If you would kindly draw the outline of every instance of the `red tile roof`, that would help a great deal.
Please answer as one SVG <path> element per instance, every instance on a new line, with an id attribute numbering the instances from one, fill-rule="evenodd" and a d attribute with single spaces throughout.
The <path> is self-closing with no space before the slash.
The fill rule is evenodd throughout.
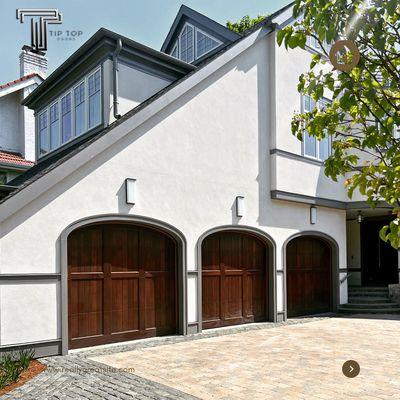
<path id="1" fill-rule="evenodd" d="M 0 164 L 6 164 L 15 165 L 23 167 L 28 167 L 28 168 L 34 165 L 34 162 L 29 161 L 23 158 L 20 154 L 1 151 L 0 152 Z"/>
<path id="2" fill-rule="evenodd" d="M 29 74 L 13 81 L 6 83 L 2 85 L 0 85 L 0 90 L 6 88 L 6 87 L 10 87 L 16 84 L 29 79 L 35 76 L 40 76 L 36 73 L 32 73 L 30 74 Z"/>

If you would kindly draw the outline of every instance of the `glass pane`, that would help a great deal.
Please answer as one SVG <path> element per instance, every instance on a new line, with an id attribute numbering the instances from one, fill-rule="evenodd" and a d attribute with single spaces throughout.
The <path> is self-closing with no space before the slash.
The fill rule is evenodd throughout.
<path id="1" fill-rule="evenodd" d="M 80 104 L 80 103 L 84 102 L 85 95 L 85 91 L 84 84 L 83 81 L 79 86 L 74 89 L 74 94 L 75 106 Z"/>
<path id="2" fill-rule="evenodd" d="M 219 45 L 219 43 L 208 35 L 206 35 L 199 31 L 197 31 L 197 39 L 196 58 L 198 58 L 215 48 Z"/>
<path id="3" fill-rule="evenodd" d="M 52 150 L 55 149 L 60 146 L 60 136 L 59 125 L 59 121 L 57 118 L 57 120 L 51 123 L 50 126 L 50 136 L 51 148 Z"/>
<path id="4" fill-rule="evenodd" d="M 67 142 L 68 141 L 72 138 L 72 129 L 71 116 L 71 112 L 67 113 L 62 116 L 62 139 L 63 143 Z"/>
<path id="5" fill-rule="evenodd" d="M 88 81 L 89 89 L 89 96 L 97 92 L 98 91 L 100 91 L 100 70 L 98 70 L 98 71 L 89 77 Z"/>
<path id="6" fill-rule="evenodd" d="M 75 107 L 75 135 L 77 136 L 81 134 L 85 131 L 85 109 L 84 102 Z"/>
<path id="7" fill-rule="evenodd" d="M 311 136 L 309 136 L 307 132 L 304 132 L 304 151 L 305 155 L 309 156 L 316 157 L 316 138 Z"/>
<path id="8" fill-rule="evenodd" d="M 39 154 L 42 155 L 46 154 L 49 150 L 48 145 L 48 140 L 47 119 L 47 113 L 45 112 L 39 116 Z"/>
<path id="9" fill-rule="evenodd" d="M 189 62 L 193 61 L 193 28 L 189 26 L 186 26 L 182 32 L 180 41 L 181 45 L 181 60 L 186 61 L 184 62 Z"/>
<path id="10" fill-rule="evenodd" d="M 72 126 L 71 99 L 71 94 L 67 94 L 61 101 L 62 124 L 62 142 L 64 143 L 68 141 L 72 138 Z"/>
<path id="11" fill-rule="evenodd" d="M 100 98 L 100 93 L 99 91 L 93 95 L 89 98 L 89 127 L 93 127 L 97 125 L 101 122 L 101 116 L 100 118 L 101 113 Z"/>
<path id="12" fill-rule="evenodd" d="M 327 159 L 330 155 L 330 139 L 331 138 L 327 137 L 320 141 L 319 142 L 319 159 L 321 159 L 323 161 Z"/>
<path id="13" fill-rule="evenodd" d="M 84 82 L 74 89 L 75 109 L 75 136 L 82 134 L 86 130 L 85 121 L 85 93 Z"/>
<path id="14" fill-rule="evenodd" d="M 58 102 L 50 107 L 50 147 L 52 150 L 60 146 L 60 140 L 59 119 L 59 115 Z"/>

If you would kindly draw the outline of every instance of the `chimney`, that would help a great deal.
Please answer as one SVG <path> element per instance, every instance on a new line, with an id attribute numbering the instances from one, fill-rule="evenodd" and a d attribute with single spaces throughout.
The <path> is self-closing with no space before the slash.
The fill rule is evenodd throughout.
<path id="1" fill-rule="evenodd" d="M 20 77 L 22 77 L 32 73 L 36 73 L 40 75 L 45 80 L 47 73 L 48 61 L 46 57 L 44 52 L 38 51 L 34 51 L 29 45 L 24 45 L 20 54 Z"/>

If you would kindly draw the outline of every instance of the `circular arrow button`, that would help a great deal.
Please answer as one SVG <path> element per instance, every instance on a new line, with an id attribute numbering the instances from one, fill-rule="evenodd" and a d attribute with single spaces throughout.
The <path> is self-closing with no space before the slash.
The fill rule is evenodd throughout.
<path id="1" fill-rule="evenodd" d="M 353 378 L 357 376 L 360 372 L 360 366 L 356 361 L 352 360 L 349 360 L 345 362 L 342 367 L 342 371 L 345 376 L 349 378 Z"/>

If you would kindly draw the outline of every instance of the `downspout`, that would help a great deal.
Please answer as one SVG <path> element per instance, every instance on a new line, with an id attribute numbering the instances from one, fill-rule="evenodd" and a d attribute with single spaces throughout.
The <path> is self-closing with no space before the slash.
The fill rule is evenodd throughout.
<path id="1" fill-rule="evenodd" d="M 122 40 L 118 38 L 116 48 L 113 54 L 113 115 L 115 119 L 117 119 L 121 118 L 121 116 L 118 112 L 118 71 L 119 73 L 118 64 L 118 57 L 122 49 Z"/>

